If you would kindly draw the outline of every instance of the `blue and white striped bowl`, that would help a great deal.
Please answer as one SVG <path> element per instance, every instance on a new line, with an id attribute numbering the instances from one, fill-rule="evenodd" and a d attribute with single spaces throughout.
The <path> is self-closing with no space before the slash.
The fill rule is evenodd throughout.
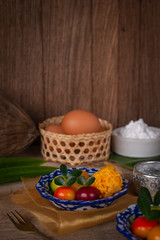
<path id="1" fill-rule="evenodd" d="M 100 199 L 89 201 L 68 200 L 65 200 L 59 199 L 53 196 L 50 191 L 50 185 L 54 177 L 58 176 L 56 175 L 61 175 L 61 173 L 60 169 L 58 169 L 53 172 L 49 174 L 42 176 L 39 181 L 36 185 L 36 189 L 38 190 L 42 197 L 43 197 L 50 200 L 55 206 L 64 210 L 70 210 L 75 211 L 79 210 L 79 211 L 91 209 L 96 209 L 103 208 L 108 206 L 114 201 L 118 198 L 122 196 L 127 193 L 129 183 L 127 179 L 123 178 L 123 184 L 122 189 L 111 196 L 105 199 Z M 100 169 L 96 169 L 92 168 L 93 169 L 79 167 L 75 169 L 80 169 L 86 171 L 90 176 L 94 173 Z M 69 168 L 68 171 L 69 172 L 76 168 Z"/>
<path id="2" fill-rule="evenodd" d="M 142 214 L 139 209 L 137 205 L 135 204 L 131 204 L 133 205 L 128 206 L 124 211 L 118 214 L 117 214 L 116 218 L 117 224 L 117 230 L 127 238 L 127 239 L 132 240 L 139 240 L 139 238 L 138 238 L 132 233 L 131 228 L 133 221 L 137 218 L 141 216 L 142 216 Z"/>

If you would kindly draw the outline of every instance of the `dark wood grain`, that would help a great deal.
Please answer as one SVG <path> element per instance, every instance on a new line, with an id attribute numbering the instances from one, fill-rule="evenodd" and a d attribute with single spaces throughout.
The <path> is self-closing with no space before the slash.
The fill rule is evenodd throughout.
<path id="1" fill-rule="evenodd" d="M 93 18 L 92 27 L 93 34 L 92 61 L 92 70 L 93 92 L 93 98 L 92 102 L 93 106 L 93 111 L 97 113 L 99 117 L 106 119 L 114 125 L 117 125 L 118 107 L 117 103 L 118 79 L 118 12 L 118 1 L 112 0 L 107 1 L 107 5 L 105 0 L 100 1 L 94 0 L 92 9 L 94 10 L 92 14 Z"/>
<path id="2" fill-rule="evenodd" d="M 90 110 L 91 104 L 91 52 L 91 1 L 81 0 L 76 1 L 74 0 L 61 0 L 59 1 L 42 1 L 43 19 L 43 52 L 44 60 L 43 65 L 45 74 L 43 79 L 45 88 L 45 106 L 47 113 L 49 116 L 65 114 L 66 112 L 75 108 L 80 108 Z"/>
<path id="3" fill-rule="evenodd" d="M 44 105 L 43 98 L 40 97 L 43 95 L 42 80 L 42 42 L 40 30 L 41 17 L 40 12 L 40 0 L 32 1 L 23 1 L 19 0 L 15 1 L 7 0 L 5 1 L 0 1 L 0 14 L 1 18 L 0 25 L 1 23 L 0 30 L 1 28 L 0 37 L 0 47 L 1 51 L 0 62 L 1 69 L 0 74 L 0 87 L 13 97 L 28 113 L 36 122 L 44 118 Z"/>
<path id="4" fill-rule="evenodd" d="M 123 126 L 127 124 L 131 120 L 137 120 L 139 117 L 139 74 L 140 54 L 139 50 L 140 28 L 140 0 L 120 0 L 119 11 L 119 55 L 118 59 L 119 65 L 118 97 L 118 125 Z"/>
<path id="5" fill-rule="evenodd" d="M 160 106 L 160 1 L 152 0 L 154 1 L 145 0 L 147 1 L 142 1 L 141 14 L 141 27 L 140 50 L 140 64 L 141 62 L 140 71 L 140 105 L 139 114 L 148 124 L 153 125 L 160 127 L 160 110 L 159 112 Z"/>
<path id="6" fill-rule="evenodd" d="M 128 123 L 131 119 L 135 120 L 141 117 L 149 124 L 155 126 L 160 126 L 160 113 L 159 109 L 160 101 L 159 93 L 160 85 L 160 2 L 156 0 L 151 1 L 129 0 L 32 0 L 0 0 L 0 88 L 10 95 L 15 99 L 34 121 L 37 124 L 47 118 L 64 114 L 72 109 L 79 108 L 88 110 L 94 112 L 98 117 L 106 119 L 113 124 L 114 128 Z"/>

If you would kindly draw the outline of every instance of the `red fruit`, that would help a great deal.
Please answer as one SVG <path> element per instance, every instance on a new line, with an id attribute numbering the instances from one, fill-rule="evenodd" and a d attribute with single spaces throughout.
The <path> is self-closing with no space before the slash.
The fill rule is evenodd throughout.
<path id="1" fill-rule="evenodd" d="M 83 201 L 94 200 L 99 198 L 99 190 L 97 188 L 90 186 L 84 186 L 86 187 L 82 187 L 79 189 L 78 190 L 76 193 L 76 199 L 79 200 Z"/>
<path id="2" fill-rule="evenodd" d="M 54 193 L 54 197 L 56 197 L 60 199 L 67 200 L 74 200 L 75 198 L 75 190 L 72 188 L 68 186 L 67 188 L 67 186 L 64 186 L 57 188 Z"/>
<path id="3" fill-rule="evenodd" d="M 155 220 L 149 220 L 144 216 L 140 216 L 142 217 L 138 217 L 137 220 L 136 218 L 132 225 L 132 232 L 138 237 L 142 238 L 146 238 L 149 231 L 154 227 L 158 225 L 158 222 Z"/>

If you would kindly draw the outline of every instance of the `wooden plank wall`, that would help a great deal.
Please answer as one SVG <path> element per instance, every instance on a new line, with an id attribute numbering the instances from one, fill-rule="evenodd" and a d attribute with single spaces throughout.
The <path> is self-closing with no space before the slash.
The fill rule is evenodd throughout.
<path id="1" fill-rule="evenodd" d="M 135 120 L 142 118 L 150 125 L 160 127 L 160 113 L 159 109 L 160 103 L 160 0 L 0 0 L 0 88 L 10 95 L 20 104 L 35 122 L 37 124 L 47 118 L 62 115 L 71 110 L 76 108 L 85 109 L 94 112 L 99 117 L 107 120 L 112 123 L 114 128 L 128 123 L 131 119 Z"/>

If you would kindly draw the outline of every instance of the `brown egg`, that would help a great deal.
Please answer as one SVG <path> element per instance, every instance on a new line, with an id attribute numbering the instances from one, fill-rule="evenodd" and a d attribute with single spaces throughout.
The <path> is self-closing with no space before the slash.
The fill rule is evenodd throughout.
<path id="1" fill-rule="evenodd" d="M 98 132 L 100 128 L 100 123 L 97 117 L 93 113 L 83 110 L 74 110 L 72 111 L 67 113 L 62 120 L 62 127 L 65 134 L 71 134 L 69 135 L 76 134 L 84 134 Z"/>
<path id="2" fill-rule="evenodd" d="M 50 131 L 51 132 L 63 134 L 64 133 L 61 125 L 54 124 L 47 126 L 45 129 L 46 131 Z"/>

